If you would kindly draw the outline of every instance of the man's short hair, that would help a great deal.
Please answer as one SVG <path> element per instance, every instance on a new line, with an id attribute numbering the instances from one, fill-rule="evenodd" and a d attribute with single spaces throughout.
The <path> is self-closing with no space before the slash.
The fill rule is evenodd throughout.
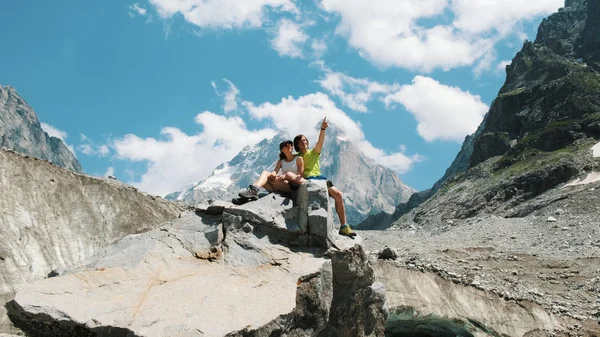
<path id="1" fill-rule="evenodd" d="M 293 144 L 294 148 L 296 152 L 300 152 L 299 146 L 298 145 L 303 136 L 304 138 L 305 136 L 301 134 L 298 134 L 298 135 L 294 137 Z M 308 138 L 307 140 L 307 146 L 308 144 Z"/>

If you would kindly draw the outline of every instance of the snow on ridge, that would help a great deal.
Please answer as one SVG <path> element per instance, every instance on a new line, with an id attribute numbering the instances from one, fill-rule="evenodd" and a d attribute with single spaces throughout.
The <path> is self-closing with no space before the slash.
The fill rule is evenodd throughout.
<path id="1" fill-rule="evenodd" d="M 225 164 L 223 168 L 214 170 L 213 174 L 196 187 L 198 189 L 203 192 L 206 192 L 218 188 L 225 189 L 233 183 L 231 178 L 232 174 L 236 172 L 236 167 L 230 167 L 229 165 Z"/>
<path id="2" fill-rule="evenodd" d="M 597 158 L 600 157 L 600 142 L 599 142 L 593 146 L 592 149 L 593 153 L 593 157 Z"/>

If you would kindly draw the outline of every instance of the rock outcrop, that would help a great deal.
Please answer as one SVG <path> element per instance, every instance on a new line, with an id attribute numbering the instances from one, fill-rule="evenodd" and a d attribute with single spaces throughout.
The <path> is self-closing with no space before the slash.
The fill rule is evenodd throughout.
<path id="1" fill-rule="evenodd" d="M 33 110 L 22 97 L 20 97 L 14 88 L 7 86 L 0 86 L 0 148 L 3 147 L 14 150 L 21 153 L 49 161 L 57 165 L 65 168 L 69 170 L 81 173 L 82 167 L 74 155 L 66 146 L 61 139 L 50 136 L 43 130 L 37 116 Z"/>
<path id="2" fill-rule="evenodd" d="M 395 205 L 407 201 L 414 191 L 403 183 L 395 172 L 380 165 L 368 158 L 352 143 L 337 137 L 337 131 L 331 126 L 327 133 L 323 154 L 321 158 L 321 172 L 330 179 L 344 194 L 345 203 L 348 222 L 353 225 L 357 224 L 370 214 L 376 214 L 382 211 L 393 213 Z M 248 146 L 229 161 L 218 166 L 208 178 L 197 182 L 183 191 L 170 194 L 165 198 L 194 204 L 208 199 L 223 200 L 229 200 L 237 195 L 241 188 L 245 188 L 254 181 L 263 170 L 269 171 L 273 170 L 277 159 L 279 143 L 287 138 L 280 134 L 271 139 L 266 139 L 253 146 Z"/>
<path id="3" fill-rule="evenodd" d="M 387 316 L 384 287 L 375 282 L 374 273 L 358 238 L 352 239 L 335 234 L 325 184 L 304 184 L 299 191 L 296 204 L 290 199 L 274 194 L 241 206 L 220 202 L 206 203 L 157 228 L 141 234 L 131 235 L 116 243 L 101 250 L 94 256 L 66 269 L 56 271 L 55 276 L 25 286 L 7 306 L 12 321 L 30 336 L 299 336 L 383 336 Z"/>
<path id="4" fill-rule="evenodd" d="M 47 277 L 53 270 L 69 266 L 96 253 L 104 246 L 112 243 L 130 234 L 144 232 L 178 215 L 182 210 L 182 206 L 138 191 L 115 180 L 95 178 L 66 170 L 43 160 L 19 154 L 11 150 L 0 150 L 0 242 L 0 298 L 4 302 L 11 299 L 18 289 L 28 283 Z M 0 310 L 0 331 L 9 332 L 10 326 L 3 306 Z"/>
<path id="5" fill-rule="evenodd" d="M 600 77 L 598 56 L 600 52 L 598 0 L 572 0 L 541 23 L 535 42 L 526 42 L 507 68 L 506 81 L 476 133 L 466 138 L 461 151 L 443 178 L 435 184 L 431 190 L 422 192 L 424 197 L 410 204 L 400 205 L 392 216 L 381 215 L 379 219 L 370 219 L 363 227 L 387 228 L 396 218 L 396 224 L 408 220 L 418 222 L 470 217 L 482 212 L 511 216 L 511 209 L 560 185 L 598 170 L 598 163 L 589 150 L 600 138 Z M 442 217 L 431 217 L 435 212 Z"/>

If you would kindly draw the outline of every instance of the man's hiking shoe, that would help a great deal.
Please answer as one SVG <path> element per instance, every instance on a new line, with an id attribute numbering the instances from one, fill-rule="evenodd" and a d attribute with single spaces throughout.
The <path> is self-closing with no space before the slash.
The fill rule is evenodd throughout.
<path id="1" fill-rule="evenodd" d="M 353 237 L 357 235 L 351 228 L 347 223 L 340 228 L 339 233 L 341 235 L 347 236 L 349 237 Z"/>
<path id="2" fill-rule="evenodd" d="M 250 186 L 238 194 L 240 196 L 239 197 L 250 200 L 258 200 L 258 196 L 259 188 L 253 185 L 248 185 Z"/>

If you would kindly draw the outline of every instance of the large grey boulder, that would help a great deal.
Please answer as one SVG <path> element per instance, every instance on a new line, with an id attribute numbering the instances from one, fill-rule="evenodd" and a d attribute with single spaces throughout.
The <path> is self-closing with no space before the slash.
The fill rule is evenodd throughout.
<path id="1" fill-rule="evenodd" d="M 12 321 L 30 336 L 321 336 L 371 336 L 382 336 L 387 313 L 382 288 L 374 284 L 373 272 L 360 245 L 341 251 L 332 246 L 308 246 L 310 237 L 320 235 L 327 239 L 338 235 L 331 225 L 329 232 L 315 226 L 315 233 L 310 232 L 311 217 L 303 230 L 299 224 L 299 208 L 289 199 L 275 194 L 242 206 L 211 202 L 144 233 L 131 235 L 99 251 L 96 255 L 68 268 L 56 270 L 53 277 L 26 285 L 7 306 Z M 313 203 L 308 191 L 326 196 L 326 187 L 315 184 L 299 194 L 309 198 L 303 204 L 330 208 L 327 198 Z M 318 218 L 320 224 L 332 224 L 331 220 Z M 344 317 L 344 312 L 357 318 L 356 322 Z M 330 218 L 331 211 L 323 209 L 322 215 Z M 344 237 L 333 241 L 354 241 Z"/>
<path id="2" fill-rule="evenodd" d="M 74 155 L 66 146 L 61 139 L 50 136 L 43 130 L 36 114 L 23 98 L 19 96 L 15 89 L 9 86 L 0 86 L 0 148 L 3 147 L 14 150 L 21 153 L 49 161 L 57 165 L 65 168 L 69 170 L 81 173 L 82 167 Z"/>
<path id="3" fill-rule="evenodd" d="M 3 303 L 9 300 L 22 285 L 44 278 L 54 270 L 67 267 L 98 252 L 101 248 L 118 240 L 129 234 L 143 232 L 179 215 L 184 207 L 157 197 L 139 192 L 134 188 L 110 179 L 99 179 L 69 171 L 47 162 L 6 150 L 0 150 L 0 235 L 2 243 L 0 247 L 0 299 Z M 0 309 L 0 331 L 11 332 L 11 326 L 3 305 Z"/>

